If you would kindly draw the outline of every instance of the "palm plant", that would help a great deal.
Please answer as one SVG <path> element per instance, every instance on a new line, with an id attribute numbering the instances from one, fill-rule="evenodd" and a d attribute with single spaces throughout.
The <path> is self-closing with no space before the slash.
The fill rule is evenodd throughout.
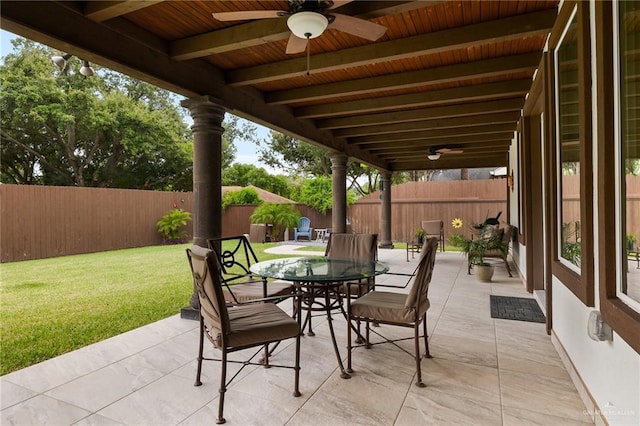
<path id="1" fill-rule="evenodd" d="M 257 207 L 250 217 L 251 223 L 255 224 L 259 223 L 270 224 L 273 226 L 273 230 L 272 239 L 278 241 L 284 229 L 296 227 L 301 214 L 292 204 L 284 204 L 264 203 Z"/>

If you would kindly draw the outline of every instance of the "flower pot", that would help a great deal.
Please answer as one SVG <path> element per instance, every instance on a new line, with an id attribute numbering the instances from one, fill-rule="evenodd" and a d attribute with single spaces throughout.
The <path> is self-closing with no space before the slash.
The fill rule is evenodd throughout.
<path id="1" fill-rule="evenodd" d="M 479 264 L 474 266 L 475 270 L 475 274 L 479 282 L 491 282 L 492 277 L 494 272 L 494 267 L 491 265 L 483 265 Z"/>

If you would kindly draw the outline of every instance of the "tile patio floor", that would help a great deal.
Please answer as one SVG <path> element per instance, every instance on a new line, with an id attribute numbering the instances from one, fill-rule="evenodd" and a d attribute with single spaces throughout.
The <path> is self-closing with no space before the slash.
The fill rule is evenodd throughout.
<path id="1" fill-rule="evenodd" d="M 542 324 L 490 318 L 489 294 L 530 297 L 519 278 L 509 278 L 503 267 L 497 267 L 493 283 L 480 283 L 467 274 L 464 258 L 458 253 L 438 253 L 429 293 L 431 304 L 428 317 L 432 358 L 422 360 L 424 388 L 414 386 L 415 365 L 412 358 L 391 345 L 375 346 L 372 350 L 359 349 L 354 352 L 354 374 L 350 380 L 341 380 L 329 338 L 326 320 L 314 318 L 315 337 L 304 336 L 301 345 L 301 398 L 292 397 L 293 373 L 287 369 L 249 367 L 230 387 L 226 395 L 225 416 L 229 425 L 467 425 L 593 424 Z M 194 387 L 197 344 L 197 322 L 181 319 L 177 315 L 13 373 L 0 377 L 1 404 L 0 425 L 215 425 L 218 399 L 219 363 L 204 362 L 202 387 Z M 390 266 L 392 272 L 412 272 L 418 260 L 405 261 L 405 250 L 380 250 L 379 259 Z M 335 325 L 343 355 L 346 359 L 346 321 L 337 315 Z M 276 357 L 286 362 L 293 360 L 293 345 L 282 346 Z M 406 278 L 387 275 L 378 278 L 377 283 L 404 283 Z M 410 329 L 382 326 L 381 330 L 393 334 L 413 334 Z"/>

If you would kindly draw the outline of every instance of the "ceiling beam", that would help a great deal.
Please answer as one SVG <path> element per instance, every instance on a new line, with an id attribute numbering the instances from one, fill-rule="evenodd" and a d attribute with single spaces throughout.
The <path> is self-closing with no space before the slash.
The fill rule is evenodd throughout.
<path id="1" fill-rule="evenodd" d="M 501 97 L 506 98 L 526 94 L 531 86 L 531 79 L 519 79 L 511 81 L 504 81 L 478 85 L 466 86 L 408 94 L 326 104 L 296 108 L 293 113 L 300 118 L 322 118 L 343 115 L 350 115 L 368 112 L 378 112 L 386 110 L 413 108 L 432 105 L 438 103 L 457 103 L 493 99 Z"/>
<path id="2" fill-rule="evenodd" d="M 509 112 L 491 113 L 462 117 L 444 118 L 420 120 L 414 122 L 377 125 L 340 129 L 333 131 L 334 136 L 339 137 L 354 137 L 371 135 L 401 133 L 422 130 L 428 130 L 444 128 L 452 128 L 479 125 L 485 125 L 507 123 L 512 124 L 514 129 L 520 116 L 520 111 L 511 111 Z"/>
<path id="3" fill-rule="evenodd" d="M 124 1 L 84 1 L 84 13 L 86 17 L 97 22 L 102 22 L 119 16 L 145 8 L 164 1 L 165 0 L 128 0 Z"/>
<path id="4" fill-rule="evenodd" d="M 541 11 L 455 28 L 347 49 L 315 55 L 313 59 L 314 67 L 313 72 L 318 73 L 371 64 L 376 62 L 398 60 L 418 56 L 434 54 L 457 49 L 464 49 L 474 45 L 493 42 L 497 40 L 510 40 L 525 37 L 545 34 L 549 32 L 557 16 L 557 8 Z M 306 75 L 308 61 L 304 57 L 232 71 L 225 76 L 230 85 L 249 85 Z"/>
<path id="5" fill-rule="evenodd" d="M 289 38 L 290 32 L 285 19 L 262 19 L 209 32 L 177 40 L 171 43 L 170 49 L 172 60 L 185 60 L 252 47 Z M 404 11 L 425 7 L 424 2 L 416 1 L 378 1 L 374 2 L 353 2 L 337 9 L 341 13 L 365 19 L 370 19 L 388 14 L 400 13 Z"/>
<path id="6" fill-rule="evenodd" d="M 531 77 L 539 64 L 542 56 L 541 51 L 523 54 L 437 67 L 427 69 L 338 82 L 297 88 L 267 93 L 265 97 L 267 103 L 274 104 L 293 103 L 320 100 L 325 100 L 330 98 L 364 94 L 397 89 L 403 89 L 477 78 L 490 77 L 521 72 L 527 72 Z"/>
<path id="7" fill-rule="evenodd" d="M 519 111 L 522 107 L 524 101 L 524 97 L 518 97 L 503 100 L 484 102 L 462 104 L 439 107 L 435 107 L 403 111 L 398 111 L 356 116 L 325 119 L 316 121 L 316 126 L 321 129 L 331 129 L 388 124 L 439 118 L 454 117 L 465 117 L 469 115 L 485 114 L 489 112 L 498 112 Z"/>
<path id="8" fill-rule="evenodd" d="M 498 124 L 471 126 L 454 128 L 434 129 L 427 131 L 423 130 L 408 132 L 373 135 L 354 138 L 348 140 L 348 144 L 361 145 L 385 144 L 403 141 L 420 140 L 427 140 L 433 138 L 451 137 L 477 135 L 511 132 L 512 134 L 516 129 L 516 124 L 506 123 Z"/>

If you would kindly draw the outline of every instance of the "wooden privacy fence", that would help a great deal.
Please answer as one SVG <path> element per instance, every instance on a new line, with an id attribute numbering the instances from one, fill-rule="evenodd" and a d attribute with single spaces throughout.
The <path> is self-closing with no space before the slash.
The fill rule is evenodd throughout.
<path id="1" fill-rule="evenodd" d="M 156 222 L 170 210 L 176 207 L 193 213 L 193 197 L 191 192 L 173 192 L 73 187 L 36 186 L 0 184 L 0 262 L 27 260 L 162 244 L 162 239 L 156 228 Z M 249 217 L 253 212 L 255 205 L 238 205 L 227 208 L 221 216 L 223 236 L 229 236 L 250 233 Z M 314 227 L 331 227 L 331 216 L 322 214 L 305 205 L 295 205 L 302 215 L 310 218 Z M 188 238 L 192 238 L 192 222 L 186 227 Z"/>
<path id="2" fill-rule="evenodd" d="M 0 184 L 0 262 L 34 259 L 161 244 L 162 240 L 156 230 L 156 222 L 168 211 L 176 207 L 193 212 L 192 192 L 184 193 L 94 188 L 29 186 Z M 507 190 L 505 180 L 423 182 L 410 182 L 392 187 L 392 239 L 397 242 L 410 241 L 422 220 L 444 220 L 446 238 L 453 232 L 468 233 L 470 225 L 502 212 L 501 221 L 507 221 L 506 202 Z M 348 217 L 355 233 L 380 233 L 380 193 L 373 193 L 348 208 Z M 222 215 L 223 236 L 250 233 L 249 217 L 256 206 L 230 206 Z M 640 181 L 640 177 L 627 177 L 627 229 L 640 238 Z M 310 218 L 314 228 L 331 228 L 331 213 L 324 215 L 305 205 L 295 205 L 302 214 Z M 460 217 L 465 222 L 462 230 L 454 230 L 451 226 L 452 218 Z M 570 185 L 570 179 L 565 182 L 567 190 L 578 185 Z M 192 227 L 190 223 L 187 229 L 190 238 Z"/>
<path id="3" fill-rule="evenodd" d="M 414 234 L 424 220 L 444 220 L 445 239 L 453 232 L 470 236 L 470 224 L 484 221 L 488 217 L 494 217 L 502 210 L 501 221 L 507 221 L 506 179 L 489 180 L 440 181 L 432 182 L 412 182 L 391 186 L 392 218 L 392 239 L 397 242 L 407 242 L 415 239 Z M 381 203 L 379 191 L 360 200 L 349 208 L 349 216 L 355 232 L 380 233 L 380 213 Z M 451 225 L 453 218 L 461 218 L 464 224 L 462 229 L 455 230 Z"/>

